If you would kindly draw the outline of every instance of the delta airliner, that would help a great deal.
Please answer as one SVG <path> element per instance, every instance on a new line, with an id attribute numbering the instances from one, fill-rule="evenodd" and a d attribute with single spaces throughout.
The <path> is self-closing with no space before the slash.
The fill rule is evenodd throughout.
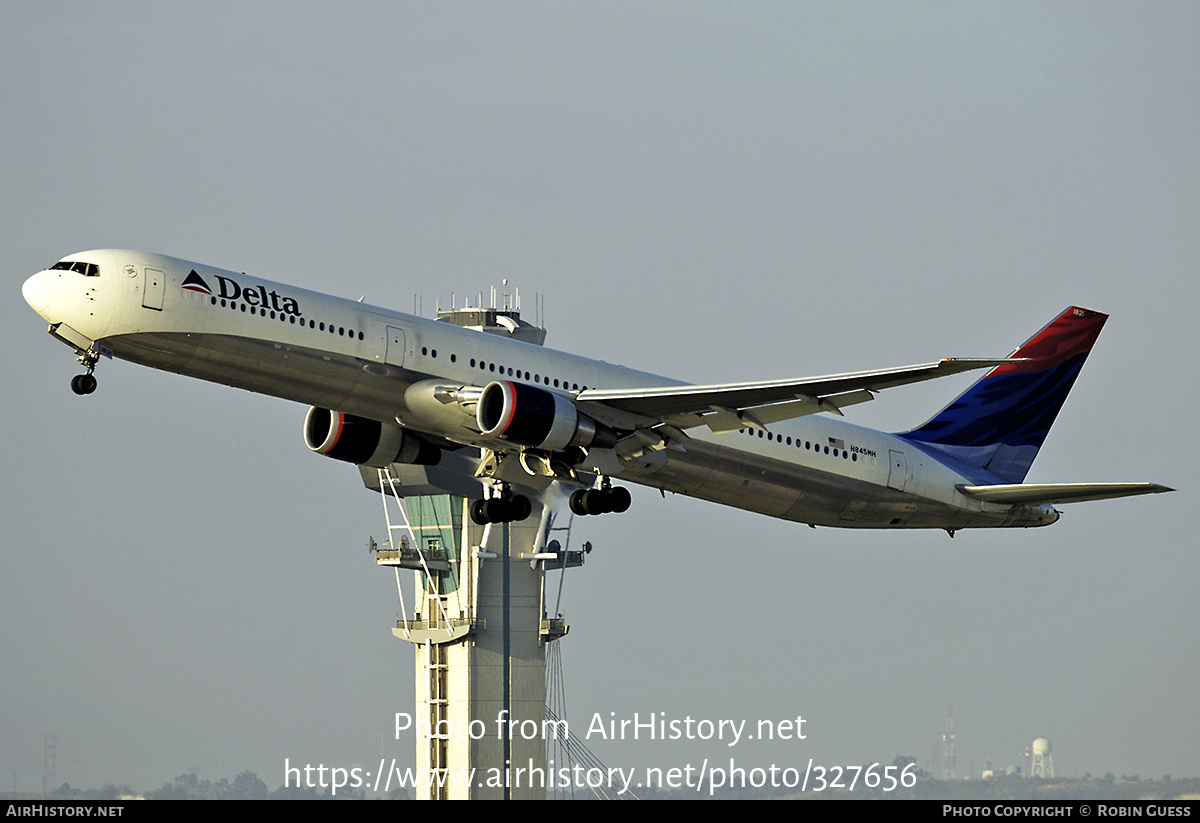
<path id="1" fill-rule="evenodd" d="M 71 381 L 76 394 L 91 394 L 97 385 L 94 368 L 106 356 L 308 404 L 304 438 L 312 450 L 365 467 L 441 465 L 455 488 L 474 489 L 471 517 L 480 523 L 522 520 L 531 512 L 529 497 L 556 485 L 569 492 L 569 507 L 580 516 L 626 510 L 630 493 L 612 480 L 639 484 L 815 526 L 957 529 L 1048 525 L 1060 517 L 1053 504 L 1171 491 L 1153 483 L 1024 484 L 1024 479 L 1106 319 L 1106 314 L 1070 306 L 1007 358 L 984 360 L 949 359 L 902 368 L 765 382 L 692 385 L 546 348 L 540 333 L 511 310 L 481 307 L 452 313 L 454 322 L 439 322 L 156 254 L 119 250 L 74 253 L 28 278 L 22 292 L 54 337 L 73 348 L 85 370 Z M 842 408 L 870 400 L 881 389 L 981 368 L 989 369 L 981 379 L 920 428 L 892 435 L 843 421 Z"/>

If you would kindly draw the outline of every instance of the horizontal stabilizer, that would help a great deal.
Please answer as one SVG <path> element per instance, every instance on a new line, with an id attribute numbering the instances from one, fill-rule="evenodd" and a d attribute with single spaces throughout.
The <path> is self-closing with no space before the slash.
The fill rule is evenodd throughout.
<path id="1" fill-rule="evenodd" d="M 1153 483 L 1060 483 L 1056 484 L 1004 484 L 977 486 L 960 485 L 956 488 L 967 496 L 988 502 L 1012 505 L 1023 505 L 1062 504 L 1174 491 L 1174 489 Z"/>

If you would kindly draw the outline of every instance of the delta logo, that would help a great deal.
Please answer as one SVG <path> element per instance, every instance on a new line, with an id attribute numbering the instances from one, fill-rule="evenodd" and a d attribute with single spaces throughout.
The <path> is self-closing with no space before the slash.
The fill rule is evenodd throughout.
<path id="1" fill-rule="evenodd" d="M 200 275 L 193 269 L 185 279 L 181 285 L 184 290 L 196 292 L 212 296 L 212 291 Z"/>
<path id="2" fill-rule="evenodd" d="M 297 316 L 301 315 L 298 303 L 294 298 L 282 296 L 272 289 L 269 293 L 263 285 L 243 287 L 234 279 L 219 275 L 215 275 L 219 288 L 215 294 L 204 279 L 193 268 L 181 285 L 182 289 L 228 300 L 240 300 L 246 304 Z"/>

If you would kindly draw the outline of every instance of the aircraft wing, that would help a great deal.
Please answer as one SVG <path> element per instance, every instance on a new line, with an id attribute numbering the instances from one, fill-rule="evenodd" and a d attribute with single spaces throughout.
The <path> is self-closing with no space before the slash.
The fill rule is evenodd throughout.
<path id="1" fill-rule="evenodd" d="M 1013 362 L 1011 358 L 1001 359 L 945 359 L 931 363 L 874 371 L 859 372 L 790 380 L 697 386 L 690 385 L 631 389 L 587 389 L 576 397 L 581 402 L 598 403 L 621 412 L 683 428 L 706 425 L 717 433 L 746 427 L 759 428 L 764 424 L 820 412 L 840 413 L 840 407 L 871 400 L 873 391 Z"/>
<path id="2" fill-rule="evenodd" d="M 1012 505 L 1023 505 L 1061 504 L 1174 491 L 1174 489 L 1154 483 L 1061 483 L 1057 484 L 1005 484 L 978 486 L 961 485 L 956 488 L 965 495 L 988 502 Z"/>

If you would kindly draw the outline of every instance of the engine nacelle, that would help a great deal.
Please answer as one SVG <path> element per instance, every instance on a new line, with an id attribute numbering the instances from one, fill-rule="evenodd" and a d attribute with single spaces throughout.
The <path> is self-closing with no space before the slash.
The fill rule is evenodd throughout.
<path id="1" fill-rule="evenodd" d="M 526 384 L 504 381 L 488 383 L 480 395 L 476 410 L 476 421 L 482 434 L 520 445 L 557 452 L 570 447 L 587 447 L 595 443 L 601 446 L 611 445 L 616 439 L 612 432 L 580 412 L 573 402 L 562 395 Z"/>
<path id="2" fill-rule="evenodd" d="M 305 418 L 304 431 L 306 445 L 313 451 L 338 460 L 373 467 L 382 467 L 395 463 L 435 465 L 441 460 L 441 449 L 399 426 L 315 407 L 311 407 Z"/>

